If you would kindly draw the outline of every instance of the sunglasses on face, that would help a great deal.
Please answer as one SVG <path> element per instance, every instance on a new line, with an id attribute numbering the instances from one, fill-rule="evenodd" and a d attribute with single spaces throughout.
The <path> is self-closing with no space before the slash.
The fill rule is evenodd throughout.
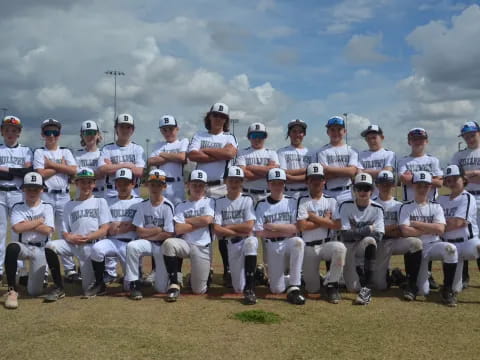
<path id="1" fill-rule="evenodd" d="M 87 136 L 93 136 L 97 134 L 98 133 L 97 130 L 84 130 L 83 132 L 82 130 L 82 135 Z"/>
<path id="2" fill-rule="evenodd" d="M 367 192 L 372 190 L 371 186 L 367 185 L 357 185 L 359 186 L 355 186 L 355 190 L 359 192 Z"/>
<path id="3" fill-rule="evenodd" d="M 248 137 L 250 138 L 248 139 L 264 139 L 268 136 L 264 133 L 260 132 L 252 132 L 254 133 L 250 133 Z"/>
<path id="4" fill-rule="evenodd" d="M 43 133 L 44 136 L 48 137 L 52 136 L 57 137 L 60 135 L 60 130 L 44 130 Z"/>

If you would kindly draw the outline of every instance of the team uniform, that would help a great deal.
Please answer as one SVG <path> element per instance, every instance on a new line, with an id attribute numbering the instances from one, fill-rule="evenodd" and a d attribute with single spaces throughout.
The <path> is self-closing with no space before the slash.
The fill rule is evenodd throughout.
<path id="1" fill-rule="evenodd" d="M 322 260 L 331 262 L 329 271 L 324 281 L 324 285 L 334 283 L 338 284 L 342 275 L 345 262 L 346 248 L 341 242 L 334 241 L 333 237 L 332 230 L 320 227 L 302 232 L 302 237 L 305 243 L 303 266 L 303 274 L 306 290 L 310 293 L 315 293 L 320 291 L 321 281 L 319 271 L 319 265 Z M 329 213 L 334 214 L 338 202 L 333 198 L 323 195 L 320 199 L 314 199 L 310 196 L 303 196 L 298 201 L 298 207 L 297 220 L 307 220 L 310 212 L 322 217 Z"/>
<path id="2" fill-rule="evenodd" d="M 162 170 L 167 174 L 167 187 L 163 194 L 168 199 L 175 205 L 185 200 L 185 193 L 183 171 L 183 164 L 178 162 L 168 162 L 163 165 L 157 166 L 155 167 Z M 165 141 L 161 141 L 155 145 L 155 150 L 151 153 L 149 157 L 153 157 L 157 156 L 161 153 L 183 153 L 187 152 L 189 140 L 185 138 L 170 143 Z"/>
<path id="3" fill-rule="evenodd" d="M 477 206 L 474 196 L 466 191 L 464 191 L 451 200 L 449 195 L 439 196 L 438 201 L 443 210 L 445 218 L 458 218 L 466 220 L 467 225 L 461 228 L 445 232 L 442 236 L 443 241 L 456 245 L 458 255 L 458 261 L 453 286 L 453 291 L 459 293 L 462 289 L 462 276 L 464 260 L 474 260 L 480 258 L 480 239 L 478 238 L 477 213 Z"/>
<path id="4" fill-rule="evenodd" d="M 271 292 L 276 294 L 284 292 L 288 285 L 296 288 L 300 286 L 301 282 L 301 271 L 304 255 L 304 248 L 305 244 L 301 238 L 297 236 L 288 237 L 265 238 L 265 249 L 268 266 L 267 270 Z M 255 224 L 254 231 L 258 232 L 264 230 L 264 224 L 270 223 L 275 224 L 292 224 L 296 223 L 296 199 L 284 195 L 281 200 L 277 201 L 269 197 L 261 200 L 256 204 L 255 212 L 257 220 Z M 285 272 L 288 267 L 290 276 L 286 279 Z"/>
<path id="5" fill-rule="evenodd" d="M 153 256 L 156 264 L 154 286 L 156 291 L 163 293 L 167 292 L 168 284 L 168 275 L 164 266 L 162 247 L 163 241 L 153 241 L 142 239 L 138 239 L 129 242 L 127 246 L 126 257 L 126 270 L 125 281 L 130 282 L 135 282 L 140 280 L 140 273 L 139 268 L 142 256 Z M 173 205 L 168 199 L 164 198 L 162 202 L 154 207 L 149 199 L 143 201 L 136 206 L 136 211 L 132 222 L 134 226 L 145 228 L 152 228 L 157 227 L 161 228 L 166 232 L 174 233 L 174 225 L 173 221 L 174 213 L 174 209 Z"/>
<path id="6" fill-rule="evenodd" d="M 74 154 L 76 162 L 79 167 L 86 167 L 90 168 L 96 172 L 99 166 L 99 160 L 101 153 L 99 149 L 90 152 L 83 149 L 78 149 Z M 94 195 L 98 197 L 104 197 L 105 183 L 105 178 L 96 178 L 96 186 L 93 191 Z M 78 197 L 78 189 L 75 196 Z"/>
<path id="7" fill-rule="evenodd" d="M 142 147 L 131 141 L 128 145 L 124 146 L 117 145 L 116 143 L 111 143 L 104 146 L 101 151 L 101 155 L 98 162 L 99 167 L 106 165 L 105 159 L 108 159 L 112 164 L 125 163 L 132 163 L 135 167 L 144 168 L 145 166 L 144 155 L 144 151 Z M 110 197 L 117 196 L 117 189 L 116 191 L 113 176 L 107 176 L 105 180 L 106 182 L 106 189 L 105 193 L 106 197 Z M 134 190 L 132 191 L 132 195 L 139 197 L 139 187 L 140 185 L 138 177 L 137 179 L 137 183 Z"/>
<path id="8" fill-rule="evenodd" d="M 422 156 L 416 157 L 410 156 L 405 156 L 398 160 L 397 169 L 398 167 L 398 177 L 407 171 L 413 172 L 424 171 L 428 172 L 433 176 L 442 176 L 443 172 L 440 167 L 439 160 L 435 157 L 427 154 Z M 414 192 L 412 186 L 402 185 L 403 191 L 403 202 L 414 200 Z M 432 200 L 436 199 L 437 195 L 437 190 L 433 187 L 429 193 L 429 199 Z"/>
<path id="9" fill-rule="evenodd" d="M 288 170 L 293 170 L 306 168 L 310 163 L 314 162 L 315 154 L 311 153 L 308 148 L 296 148 L 291 145 L 289 145 L 282 148 L 277 151 L 278 159 L 279 164 L 281 169 Z M 301 183 L 286 183 L 285 195 L 293 197 L 297 199 L 301 196 L 306 195 L 308 189 L 305 184 Z"/>
<path id="10" fill-rule="evenodd" d="M 246 283 L 245 268 L 245 258 L 249 256 L 257 256 L 258 241 L 256 237 L 252 236 L 246 237 L 230 237 L 224 238 L 227 242 L 229 264 L 232 278 L 232 284 L 235 292 L 239 293 L 243 291 Z M 214 222 L 221 226 L 244 223 L 256 219 L 253 206 L 253 201 L 250 196 L 240 195 L 237 199 L 231 200 L 227 196 L 219 198 L 215 202 L 215 217 Z"/>
<path id="11" fill-rule="evenodd" d="M 77 234 L 85 236 L 98 230 L 100 226 L 111 222 L 111 214 L 107 203 L 105 199 L 92 196 L 84 201 L 72 200 L 65 205 L 62 226 L 63 232 Z M 80 245 L 74 244 L 63 239 L 48 242 L 46 247 L 54 251 L 57 255 L 64 256 L 75 256 L 79 260 L 82 277 L 82 285 L 84 292 L 94 282 L 94 274 L 90 257 L 94 241 Z"/>
<path id="12" fill-rule="evenodd" d="M 5 255 L 5 250 L 7 234 L 7 223 L 13 207 L 17 203 L 23 201 L 23 195 L 20 189 L 22 182 L 22 177 L 17 176 L 13 176 L 7 172 L 0 172 L 0 277 L 3 273 L 3 267 Z M 10 169 L 17 168 L 24 168 L 25 164 L 32 163 L 33 157 L 32 151 L 27 146 L 18 145 L 11 147 L 2 144 L 0 147 L 0 167 L 5 167 Z"/>
<path id="13" fill-rule="evenodd" d="M 376 151 L 367 150 L 359 152 L 358 157 L 359 169 L 363 169 L 382 170 L 388 167 L 394 169 L 396 164 L 396 156 L 394 152 L 383 148 Z M 372 198 L 376 198 L 378 195 L 378 190 L 375 188 L 372 194 Z"/>
<path id="14" fill-rule="evenodd" d="M 251 165 L 266 166 L 270 163 L 273 163 L 278 166 L 279 160 L 276 152 L 265 148 L 260 149 L 256 149 L 249 147 L 239 151 L 236 160 L 236 166 L 247 167 Z M 252 181 L 246 180 L 244 184 L 244 189 L 243 191 L 253 197 L 255 201 L 257 201 L 268 194 L 266 179 L 262 178 L 263 179 L 250 180 Z"/>
<path id="15" fill-rule="evenodd" d="M 317 161 L 324 166 L 341 167 L 351 167 L 349 166 L 359 167 L 358 162 L 358 154 L 350 145 L 332 146 L 331 144 L 327 144 L 317 151 Z M 328 179 L 326 183 L 326 188 L 324 192 L 327 195 L 336 199 L 338 203 L 351 198 L 351 193 L 350 189 L 352 184 L 350 177 L 336 177 L 338 178 Z"/>
<path id="16" fill-rule="evenodd" d="M 43 283 L 47 266 L 44 247 L 50 239 L 50 235 L 46 235 L 33 231 L 29 231 L 18 234 L 12 231 L 13 236 L 12 241 L 7 248 L 7 254 L 10 254 L 10 249 L 14 244 L 19 247 L 18 260 L 27 260 L 30 262 L 29 267 L 29 273 L 27 287 L 28 295 L 37 296 L 41 294 L 43 290 Z M 11 220 L 13 226 L 24 221 L 29 221 L 44 217 L 44 225 L 54 228 L 54 211 L 51 204 L 41 201 L 39 205 L 32 207 L 22 201 L 13 206 Z"/>
<path id="17" fill-rule="evenodd" d="M 190 258 L 191 262 L 191 275 L 190 280 L 193 293 L 198 294 L 206 293 L 208 286 L 208 282 L 211 260 L 211 249 L 212 237 L 209 226 L 205 226 L 188 233 L 183 234 L 181 238 L 170 238 L 165 241 L 163 247 L 163 254 L 168 257 Z M 196 201 L 184 201 L 176 206 L 174 219 L 176 223 L 186 224 L 186 219 L 193 217 L 208 216 L 214 217 L 215 202 L 213 198 L 204 197 Z"/>
<path id="18" fill-rule="evenodd" d="M 223 182 L 224 173 L 230 164 L 230 160 L 220 160 L 207 163 L 197 163 L 196 169 L 205 171 L 208 178 L 208 184 L 207 195 L 216 198 L 226 195 L 226 187 Z M 201 150 L 204 148 L 216 148 L 220 149 L 224 147 L 228 144 L 232 144 L 235 148 L 239 148 L 237 142 L 234 136 L 228 133 L 221 132 L 220 134 L 211 134 L 206 131 L 200 131 L 194 135 L 188 147 L 188 152 Z"/>

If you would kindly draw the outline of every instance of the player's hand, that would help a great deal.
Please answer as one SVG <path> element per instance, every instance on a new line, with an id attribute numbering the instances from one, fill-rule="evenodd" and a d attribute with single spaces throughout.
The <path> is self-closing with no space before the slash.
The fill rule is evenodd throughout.
<path id="1" fill-rule="evenodd" d="M 264 229 L 270 231 L 276 231 L 276 225 L 271 223 L 266 223 L 268 224 L 264 224 Z"/>
<path id="2" fill-rule="evenodd" d="M 9 168 L 7 167 L 0 167 L 0 171 L 3 172 L 8 172 L 9 170 Z"/>
<path id="3" fill-rule="evenodd" d="M 44 157 L 44 168 L 51 168 L 52 166 L 52 162 L 53 164 L 52 160 L 48 159 L 50 158 Z"/>
<path id="4" fill-rule="evenodd" d="M 75 244 L 79 244 L 83 236 L 78 234 L 70 234 L 67 236 L 65 236 L 65 239 L 69 242 Z"/>
<path id="5" fill-rule="evenodd" d="M 119 233 L 119 228 L 120 222 L 112 222 L 110 225 L 108 233 L 110 235 L 118 235 Z"/>
<path id="6" fill-rule="evenodd" d="M 41 225 L 45 223 L 45 218 L 42 216 L 36 219 L 38 225 Z"/>
<path id="7" fill-rule="evenodd" d="M 122 234 L 127 232 L 132 231 L 132 224 L 128 222 L 121 222 L 118 224 L 117 231 L 118 231 L 117 234 Z"/>
<path id="8" fill-rule="evenodd" d="M 104 159 L 105 164 L 110 165 L 112 164 L 111 160 L 107 158 Z"/>
<path id="9" fill-rule="evenodd" d="M 408 183 L 412 183 L 413 177 L 413 173 L 411 171 L 407 171 L 402 174 L 402 175 L 404 182 Z"/>

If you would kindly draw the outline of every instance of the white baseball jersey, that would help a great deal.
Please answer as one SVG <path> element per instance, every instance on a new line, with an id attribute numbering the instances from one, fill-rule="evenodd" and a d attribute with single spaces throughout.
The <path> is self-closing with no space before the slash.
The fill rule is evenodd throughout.
<path id="1" fill-rule="evenodd" d="M 385 226 L 390 225 L 398 225 L 398 216 L 399 210 L 402 204 L 403 203 L 393 198 L 389 200 L 385 201 L 381 200 L 378 196 L 378 198 L 374 198 L 373 201 L 381 205 L 384 211 L 384 224 Z"/>
<path id="2" fill-rule="evenodd" d="M 405 156 L 398 160 L 397 169 L 398 167 L 398 175 L 401 175 L 407 171 L 414 172 L 421 171 L 425 171 L 429 172 L 434 176 L 443 176 L 443 171 L 441 170 L 439 160 L 435 157 L 427 154 L 419 157 Z M 414 191 L 412 187 L 403 185 L 404 195 L 404 201 L 409 201 L 414 199 Z M 435 199 L 437 193 L 436 188 L 432 188 L 428 196 L 430 200 Z"/>
<path id="3" fill-rule="evenodd" d="M 215 201 L 215 224 L 222 226 L 225 225 L 237 224 L 242 223 L 256 219 L 254 211 L 253 203 L 253 199 L 249 196 L 245 195 L 240 195 L 237 199 L 231 200 L 226 196 L 220 198 Z"/>
<path id="4" fill-rule="evenodd" d="M 133 196 L 129 199 L 121 200 L 116 196 L 114 197 L 110 197 L 106 199 L 111 213 L 112 222 L 133 222 L 133 219 L 137 211 L 137 204 L 141 203 L 143 200 L 142 198 Z M 108 237 L 115 239 L 116 238 L 120 238 L 124 239 L 128 238 L 132 240 L 137 238 L 137 235 L 135 231 L 132 231 Z"/>
<path id="5" fill-rule="evenodd" d="M 79 167 L 88 167 L 92 169 L 95 173 L 99 166 L 99 160 L 101 153 L 99 149 L 89 152 L 84 149 L 80 149 L 75 151 L 74 155 L 76 162 Z M 96 180 L 96 188 L 100 191 L 105 185 L 105 177 Z M 78 190 L 77 193 L 78 196 Z"/>
<path id="6" fill-rule="evenodd" d="M 19 144 L 13 147 L 9 147 L 1 143 L 0 148 L 0 167 L 15 168 L 21 168 L 25 167 L 25 163 L 32 163 L 33 159 L 33 154 L 30 148 Z M 23 183 L 23 179 L 19 177 L 15 177 L 11 180 L 0 180 L 0 186 L 9 187 L 14 187 L 20 188 Z"/>
<path id="7" fill-rule="evenodd" d="M 366 150 L 359 153 L 358 157 L 359 165 L 359 169 L 366 169 L 381 170 L 387 167 L 395 168 L 396 164 L 396 157 L 394 152 L 383 148 L 376 151 Z"/>
<path id="8" fill-rule="evenodd" d="M 259 201 L 256 206 L 255 211 L 257 221 L 256 222 L 254 228 L 255 231 L 264 231 L 264 224 L 270 223 L 277 224 L 296 224 L 296 204 L 297 202 L 294 198 L 284 195 L 280 201 L 273 200 L 270 196 Z"/>
<path id="9" fill-rule="evenodd" d="M 136 212 L 133 219 L 133 225 L 144 228 L 150 228 L 159 227 L 164 230 L 162 231 L 174 233 L 174 208 L 172 203 L 168 199 L 164 198 L 162 203 L 156 206 L 152 205 L 151 201 L 147 199 L 136 205 Z"/>
<path id="10" fill-rule="evenodd" d="M 302 169 L 307 168 L 309 164 L 316 161 L 316 155 L 306 148 L 296 148 L 291 145 L 278 149 L 277 153 L 279 161 L 280 168 L 287 170 L 291 170 Z M 305 184 L 299 183 L 293 183 L 288 185 L 288 188 L 291 190 L 301 189 L 306 187 Z"/>
<path id="11" fill-rule="evenodd" d="M 45 158 L 46 158 L 57 163 L 62 163 L 63 158 L 68 166 L 73 166 L 77 165 L 75 160 L 70 150 L 64 147 L 59 147 L 55 150 L 49 150 L 43 147 L 34 150 L 34 158 L 33 165 L 34 169 L 45 169 Z M 45 185 L 49 190 L 65 190 L 68 186 L 69 175 L 62 173 L 58 173 L 43 181 Z"/>
<path id="12" fill-rule="evenodd" d="M 299 198 L 298 203 L 298 207 L 297 220 L 306 220 L 309 216 L 308 212 L 312 212 L 316 215 L 323 217 L 329 212 L 333 216 L 338 202 L 333 198 L 323 194 L 320 199 L 312 199 L 311 196 L 304 196 Z M 315 229 L 302 232 L 302 237 L 305 242 L 309 242 L 329 238 L 331 234 L 331 230 L 326 228 L 319 227 Z"/>
<path id="13" fill-rule="evenodd" d="M 346 167 L 353 166 L 358 167 L 358 155 L 356 151 L 350 146 L 345 144 L 341 146 L 332 146 L 331 144 L 327 144 L 321 148 L 317 152 L 317 159 L 320 164 L 335 167 Z M 340 187 L 345 187 L 351 185 L 351 179 L 348 177 L 336 178 L 327 180 L 326 184 L 326 188 L 329 190 L 334 189 Z"/>
<path id="14" fill-rule="evenodd" d="M 193 217 L 206 216 L 215 216 L 215 200 L 208 197 L 204 197 L 197 201 L 185 201 L 177 205 L 175 209 L 175 215 L 174 219 L 176 223 L 186 224 L 186 219 Z M 182 235 L 183 239 L 190 244 L 201 246 L 206 246 L 212 242 L 212 238 L 210 230 L 210 226 L 206 226 Z"/>
<path id="15" fill-rule="evenodd" d="M 150 154 L 149 158 L 157 156 L 161 153 L 178 153 L 187 152 L 189 140 L 186 138 L 179 140 L 178 139 L 170 143 L 165 141 L 161 141 L 156 144 L 154 148 L 155 150 Z M 183 164 L 178 162 L 167 162 L 166 164 L 155 167 L 164 171 L 167 177 L 175 178 L 176 181 L 183 181 Z"/>
<path id="16" fill-rule="evenodd" d="M 234 136 L 228 133 L 211 134 L 206 131 L 200 131 L 194 135 L 189 145 L 188 152 L 196 150 L 197 151 L 206 148 L 216 148 L 220 149 L 224 147 L 228 144 L 232 144 L 235 148 L 239 148 L 237 142 Z M 196 169 L 202 170 L 207 173 L 208 181 L 222 180 L 226 169 L 229 165 L 229 161 L 221 160 L 205 163 L 197 163 Z"/>
<path id="17" fill-rule="evenodd" d="M 247 166 L 251 165 L 266 166 L 269 162 L 273 162 L 278 165 L 279 164 L 279 160 L 276 152 L 265 148 L 260 149 L 256 149 L 249 147 L 239 151 L 235 162 L 237 166 Z M 265 178 L 249 181 L 247 180 L 244 185 L 245 188 L 250 189 L 267 190 L 267 183 Z"/>
<path id="18" fill-rule="evenodd" d="M 29 221 L 44 217 L 44 224 L 53 228 L 54 228 L 54 211 L 51 204 L 41 201 L 39 205 L 32 207 L 23 202 L 15 204 L 12 210 L 11 221 L 12 226 L 25 221 Z M 25 244 L 46 242 L 46 241 L 50 240 L 50 236 L 45 235 L 35 231 L 29 231 L 18 234 L 16 232 L 12 231 L 14 241 L 21 242 Z"/>
<path id="19" fill-rule="evenodd" d="M 480 148 L 475 149 L 471 149 L 467 148 L 467 149 L 455 153 L 451 161 L 451 163 L 463 168 L 463 169 L 467 171 L 474 170 L 480 170 Z M 472 191 L 479 192 L 476 196 L 480 195 L 480 184 L 468 183 L 466 187 L 467 191 Z"/>
<path id="20" fill-rule="evenodd" d="M 369 206 L 360 209 L 353 200 L 347 200 L 340 204 L 336 211 L 334 218 L 341 221 L 341 230 L 355 230 L 367 226 L 373 226 L 373 231 L 376 232 L 385 233 L 384 224 L 384 215 L 382 206 L 372 201 L 370 202 Z"/>
<path id="21" fill-rule="evenodd" d="M 145 168 L 144 151 L 142 147 L 131 141 L 127 146 L 120 146 L 115 143 L 111 143 L 106 145 L 102 148 L 100 157 L 98 163 L 98 167 L 106 165 L 105 160 L 106 159 L 110 160 L 112 164 L 125 163 L 131 163 L 140 168 Z M 106 176 L 106 186 L 108 187 L 107 194 L 110 195 L 115 195 L 116 193 L 114 181 L 114 176 Z M 135 196 L 139 196 L 137 189 L 134 189 Z M 137 179 L 137 185 L 139 180 Z"/>
<path id="22" fill-rule="evenodd" d="M 102 198 L 97 198 L 93 196 L 83 201 L 75 200 L 68 201 L 64 207 L 63 222 L 63 232 L 78 234 L 84 236 L 96 231 L 103 225 L 111 222 L 111 214 L 106 200 Z"/>
<path id="23" fill-rule="evenodd" d="M 477 218 L 476 217 L 477 209 L 475 197 L 466 191 L 464 191 L 452 200 L 449 195 L 440 196 L 437 201 L 443 209 L 445 218 L 458 218 L 465 219 L 468 224 L 464 227 L 446 232 L 441 236 L 445 239 L 454 239 L 463 238 L 465 241 L 474 237 L 478 236 Z"/>
<path id="24" fill-rule="evenodd" d="M 427 223 L 433 223 L 446 224 L 443 209 L 437 202 L 429 201 L 424 204 L 418 204 L 415 200 L 402 204 L 399 211 L 399 225 L 410 225 L 410 221 L 417 221 Z M 439 241 L 440 239 L 438 235 L 427 234 L 419 236 L 424 244 L 426 244 Z"/>

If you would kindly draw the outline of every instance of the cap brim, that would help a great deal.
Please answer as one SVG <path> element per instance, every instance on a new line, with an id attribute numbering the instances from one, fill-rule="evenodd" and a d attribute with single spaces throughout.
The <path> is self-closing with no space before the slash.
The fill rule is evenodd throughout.
<path id="1" fill-rule="evenodd" d="M 42 185 L 36 184 L 23 184 L 22 183 L 21 188 L 29 188 L 27 187 L 36 188 L 43 188 L 43 183 Z"/>
<path id="2" fill-rule="evenodd" d="M 75 180 L 88 179 L 92 180 L 96 180 L 96 177 L 94 176 L 77 176 L 76 175 Z"/>
<path id="3" fill-rule="evenodd" d="M 365 130 L 361 132 L 361 136 L 364 137 L 366 137 L 368 134 L 373 133 L 381 135 L 383 135 L 383 132 L 382 131 L 370 130 Z"/>
<path id="4" fill-rule="evenodd" d="M 325 175 L 319 174 L 310 174 L 312 175 L 307 175 L 307 178 L 316 178 L 325 179 Z"/>

